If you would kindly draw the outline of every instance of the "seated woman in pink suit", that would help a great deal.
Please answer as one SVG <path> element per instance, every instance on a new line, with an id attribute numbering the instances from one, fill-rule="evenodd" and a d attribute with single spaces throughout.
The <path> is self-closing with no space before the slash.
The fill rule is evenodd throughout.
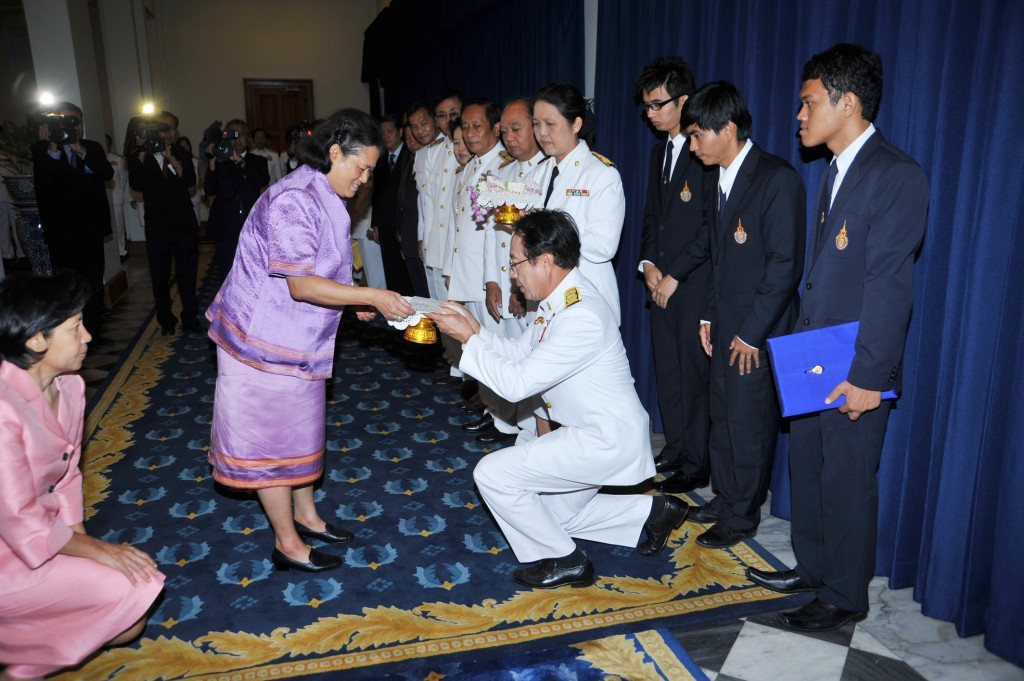
<path id="1" fill-rule="evenodd" d="M 273 185 L 257 201 L 243 227 L 232 268 L 206 315 L 210 321 L 209 336 L 217 346 L 217 377 L 209 457 L 216 481 L 231 488 L 256 491 L 276 538 L 271 557 L 276 568 L 318 571 L 339 567 L 341 559 L 332 554 L 312 549 L 303 541 L 311 537 L 331 544 L 352 540 L 352 533 L 326 523 L 315 508 L 313 485 L 324 471 L 326 411 L 326 379 L 332 375 L 335 341 L 342 311 L 345 305 L 373 306 L 390 320 L 404 319 L 415 311 L 396 291 L 352 286 L 351 221 L 345 204 L 370 177 L 380 154 L 381 136 L 374 120 L 356 109 L 341 109 L 317 125 L 296 151 L 304 164 Z M 376 313 L 362 310 L 356 314 L 365 322 Z"/>
<path id="2" fill-rule="evenodd" d="M 79 468 L 85 399 L 84 382 L 78 374 L 91 337 L 83 324 L 81 312 L 92 291 L 88 284 L 70 273 L 53 277 L 19 276 L 0 281 L 0 530 L 0 665 L 6 665 L 0 679 L 36 679 L 84 660 L 102 647 L 123 644 L 139 636 L 145 627 L 147 612 L 162 590 L 164 578 L 149 555 L 128 545 L 106 543 L 85 533 L 82 480 Z"/>

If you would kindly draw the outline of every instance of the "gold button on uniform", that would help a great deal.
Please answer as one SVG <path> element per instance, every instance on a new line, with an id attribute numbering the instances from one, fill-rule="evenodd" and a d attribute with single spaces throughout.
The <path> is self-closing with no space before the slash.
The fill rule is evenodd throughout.
<path id="1" fill-rule="evenodd" d="M 553 405 L 549 402 L 546 402 L 545 404 L 546 408 L 551 409 Z"/>
<path id="2" fill-rule="evenodd" d="M 458 253 L 458 247 L 455 247 L 454 250 L 455 253 Z"/>
<path id="3" fill-rule="evenodd" d="M 501 268 L 502 273 L 503 272 L 507 271 L 507 265 L 503 265 Z"/>

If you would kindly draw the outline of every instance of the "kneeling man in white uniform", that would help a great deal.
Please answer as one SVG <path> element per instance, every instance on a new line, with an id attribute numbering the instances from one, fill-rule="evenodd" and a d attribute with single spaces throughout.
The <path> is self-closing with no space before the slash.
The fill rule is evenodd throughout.
<path id="1" fill-rule="evenodd" d="M 635 547 L 646 529 L 646 536 L 637 549 L 643 555 L 655 555 L 663 549 L 672 531 L 684 522 L 688 506 L 675 497 L 600 493 L 602 485 L 633 486 L 656 475 L 648 431 L 649 417 L 638 399 L 618 328 L 609 306 L 579 271 L 580 241 L 573 219 L 562 211 L 538 211 L 526 214 L 516 225 L 510 247 L 510 274 L 528 300 L 540 302 L 536 320 L 519 339 L 502 338 L 483 328 L 463 306 L 449 301 L 431 316 L 442 332 L 464 344 L 459 368 L 513 403 L 540 394 L 550 419 L 562 426 L 530 442 L 487 454 L 474 469 L 474 478 L 480 492 L 519 561 L 530 564 L 513 572 L 515 580 L 530 587 L 588 586 L 594 582 L 594 568 L 586 554 L 576 546 L 574 538 Z"/>

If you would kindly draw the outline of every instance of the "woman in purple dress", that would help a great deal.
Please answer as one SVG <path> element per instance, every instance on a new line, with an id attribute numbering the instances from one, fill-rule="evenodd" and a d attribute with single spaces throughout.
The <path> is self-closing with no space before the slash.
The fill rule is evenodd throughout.
<path id="1" fill-rule="evenodd" d="M 345 204 L 369 178 L 380 154 L 381 139 L 377 125 L 366 113 L 344 108 L 316 126 L 298 150 L 303 165 L 269 188 L 256 203 L 242 230 L 233 266 L 206 315 L 210 322 L 209 337 L 217 344 L 218 371 L 209 457 L 217 481 L 229 487 L 256 491 L 276 537 L 272 557 L 275 568 L 320 571 L 340 566 L 339 557 L 308 547 L 303 539 L 314 538 L 333 544 L 349 541 L 353 535 L 324 521 L 315 509 L 313 483 L 322 475 L 324 464 L 326 392 L 325 381 L 331 376 L 336 335 L 341 314 L 346 305 L 372 306 L 391 321 L 404 318 L 415 311 L 398 292 L 352 285 L 351 223 Z M 359 311 L 358 316 L 363 322 L 375 316 L 374 311 Z"/>

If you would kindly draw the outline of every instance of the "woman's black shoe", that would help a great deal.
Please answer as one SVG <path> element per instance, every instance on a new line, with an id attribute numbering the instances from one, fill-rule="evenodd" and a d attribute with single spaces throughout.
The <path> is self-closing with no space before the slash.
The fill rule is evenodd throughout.
<path id="1" fill-rule="evenodd" d="M 284 571 L 291 569 L 308 572 L 318 572 L 337 568 L 342 564 L 342 560 L 337 556 L 321 552 L 315 549 L 310 549 L 309 562 L 301 563 L 275 548 L 272 553 L 272 563 L 277 570 Z"/>
<path id="2" fill-rule="evenodd" d="M 317 539 L 326 543 L 342 543 L 350 541 L 354 538 L 354 534 L 346 530 L 333 526 L 329 523 L 325 523 L 325 530 L 321 532 L 317 532 L 294 521 L 295 528 L 300 537 Z"/>

